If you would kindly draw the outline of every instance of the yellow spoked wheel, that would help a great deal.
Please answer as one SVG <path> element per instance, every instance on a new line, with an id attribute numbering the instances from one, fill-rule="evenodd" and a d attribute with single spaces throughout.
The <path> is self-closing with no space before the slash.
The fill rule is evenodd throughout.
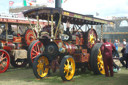
<path id="1" fill-rule="evenodd" d="M 70 81 L 73 77 L 75 73 L 75 62 L 72 56 L 67 55 L 66 57 L 65 55 L 61 62 L 60 67 L 60 74 L 63 81 Z"/>
<path id="2" fill-rule="evenodd" d="M 33 70 L 34 74 L 36 77 L 41 79 L 47 76 L 48 75 L 49 67 L 49 61 L 47 57 L 42 55 L 38 55 L 35 59 L 33 65 Z"/>
<path id="3" fill-rule="evenodd" d="M 104 63 L 103 64 L 103 59 L 100 48 L 102 44 L 103 43 L 98 43 L 96 44 L 95 44 L 93 48 L 91 50 L 90 63 L 91 68 L 95 75 L 96 74 L 105 74 Z"/>
<path id="4" fill-rule="evenodd" d="M 92 46 L 95 42 L 95 36 L 92 34 L 90 34 L 90 40 L 89 41 L 91 44 Z"/>
<path id="5" fill-rule="evenodd" d="M 99 51 L 97 58 L 97 62 L 98 68 L 101 74 L 105 74 L 104 63 L 103 64 L 103 59 L 100 48 Z"/>
<path id="6" fill-rule="evenodd" d="M 86 33 L 84 38 L 85 40 L 85 45 L 90 49 L 96 44 L 97 36 L 97 34 L 95 30 L 93 29 L 89 29 Z"/>

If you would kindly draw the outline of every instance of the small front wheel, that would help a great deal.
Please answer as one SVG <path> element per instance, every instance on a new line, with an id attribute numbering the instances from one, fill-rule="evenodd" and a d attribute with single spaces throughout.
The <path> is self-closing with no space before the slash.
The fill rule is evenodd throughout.
<path id="1" fill-rule="evenodd" d="M 60 74 L 63 81 L 70 81 L 73 77 L 75 73 L 75 62 L 72 56 L 66 55 L 68 56 L 64 56 L 61 62 L 60 67 Z"/>
<path id="2" fill-rule="evenodd" d="M 43 55 L 39 54 L 41 55 L 38 55 L 34 60 L 33 65 L 33 69 L 34 75 L 37 77 L 35 78 L 41 79 L 47 76 L 48 75 L 49 67 L 49 61 L 47 57 Z"/>

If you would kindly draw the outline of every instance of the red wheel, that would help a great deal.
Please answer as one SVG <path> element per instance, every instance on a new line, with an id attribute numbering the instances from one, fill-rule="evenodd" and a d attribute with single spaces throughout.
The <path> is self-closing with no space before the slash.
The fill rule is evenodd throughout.
<path id="1" fill-rule="evenodd" d="M 24 39 L 25 37 L 25 43 L 29 46 L 35 39 L 36 41 L 36 32 L 34 31 L 33 33 L 33 30 L 29 29 L 25 32 Z M 34 35 L 34 33 L 35 33 L 35 34 Z"/>
<path id="2" fill-rule="evenodd" d="M 8 53 L 4 50 L 0 49 L 0 73 L 1 73 L 5 72 L 8 68 L 10 63 L 10 57 Z"/>
<path id="3" fill-rule="evenodd" d="M 35 58 L 36 56 L 37 58 L 37 54 L 38 55 L 44 51 L 44 47 L 43 43 L 42 43 L 38 40 L 34 41 L 30 44 L 30 45 L 28 49 L 28 56 L 27 56 L 30 64 L 32 65 L 33 61 Z"/>
<path id="4" fill-rule="evenodd" d="M 97 34 L 95 30 L 93 29 L 89 29 L 87 33 L 86 31 L 85 38 L 85 45 L 88 46 L 86 47 L 90 49 L 96 44 L 97 38 Z"/>

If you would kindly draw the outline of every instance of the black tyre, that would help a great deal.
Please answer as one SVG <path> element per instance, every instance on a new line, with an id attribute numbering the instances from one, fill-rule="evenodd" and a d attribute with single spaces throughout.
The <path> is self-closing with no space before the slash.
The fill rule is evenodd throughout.
<path id="1" fill-rule="evenodd" d="M 96 44 L 95 45 L 92 49 L 91 52 L 90 60 L 90 64 L 91 68 L 95 75 L 96 74 L 105 74 L 104 65 L 102 56 L 100 48 L 102 44 L 100 43 L 98 43 Z"/>
<path id="2" fill-rule="evenodd" d="M 34 76 L 35 74 L 36 78 L 41 79 L 47 76 L 48 75 L 49 67 L 49 62 L 48 58 L 44 55 L 40 55 L 42 54 L 38 55 L 34 60 L 33 67 Z"/>
<path id="3" fill-rule="evenodd" d="M 73 77 L 75 73 L 75 62 L 72 56 L 66 55 L 66 57 L 65 55 L 61 61 L 60 66 L 60 75 L 63 81 L 68 81 L 72 80 Z"/>

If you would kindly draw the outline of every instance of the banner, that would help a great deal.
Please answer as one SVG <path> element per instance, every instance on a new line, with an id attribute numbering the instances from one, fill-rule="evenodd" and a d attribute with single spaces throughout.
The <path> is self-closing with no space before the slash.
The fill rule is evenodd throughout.
<path id="1" fill-rule="evenodd" d="M 26 6 L 27 6 L 27 4 L 26 0 L 23 0 L 23 5 Z"/>
<path id="2" fill-rule="evenodd" d="M 48 3 L 54 3 L 54 0 L 47 0 Z"/>
<path id="3" fill-rule="evenodd" d="M 13 1 L 9 1 L 9 6 L 11 6 L 15 3 Z"/>

